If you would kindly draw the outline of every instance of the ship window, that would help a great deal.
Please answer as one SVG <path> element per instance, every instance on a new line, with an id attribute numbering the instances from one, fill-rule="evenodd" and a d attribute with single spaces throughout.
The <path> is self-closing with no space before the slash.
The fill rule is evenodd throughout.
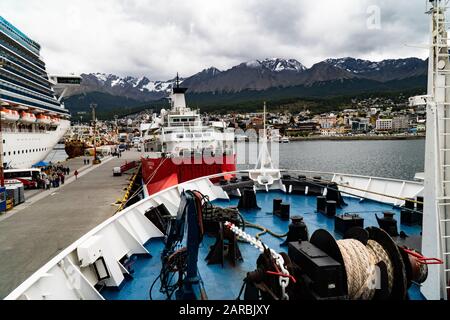
<path id="1" fill-rule="evenodd" d="M 182 118 L 181 121 L 183 122 L 187 122 L 187 119 L 186 118 Z"/>
<path id="2" fill-rule="evenodd" d="M 11 152 L 8 152 L 8 155 L 11 155 Z"/>
<path id="3" fill-rule="evenodd" d="M 105 258 L 101 257 L 94 263 L 94 267 L 98 280 L 101 281 L 107 279 L 111 277 L 110 275 L 104 259 Z"/>
<path id="4" fill-rule="evenodd" d="M 184 135 L 182 134 L 177 134 L 177 138 L 181 138 L 180 139 L 184 138 Z"/>
<path id="5" fill-rule="evenodd" d="M 174 121 L 172 122 L 179 122 L 181 120 L 177 118 L 176 118 L 172 120 Z"/>

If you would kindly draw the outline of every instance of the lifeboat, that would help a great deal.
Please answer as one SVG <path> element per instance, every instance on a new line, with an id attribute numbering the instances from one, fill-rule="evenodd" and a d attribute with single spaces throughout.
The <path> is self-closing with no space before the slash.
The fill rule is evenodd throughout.
<path id="1" fill-rule="evenodd" d="M 20 116 L 18 111 L 4 108 L 1 108 L 0 110 L 1 116 L 1 120 L 4 121 L 9 121 L 14 122 L 19 120 Z"/>
<path id="2" fill-rule="evenodd" d="M 40 114 L 36 116 L 37 122 L 37 123 L 42 124 L 51 124 L 51 118 L 48 116 L 41 114 Z"/>
<path id="3" fill-rule="evenodd" d="M 21 118 L 21 121 L 25 123 L 35 123 L 36 121 L 36 116 L 34 114 L 25 112 L 21 112 L 20 114 Z"/>
<path id="4" fill-rule="evenodd" d="M 58 117 L 51 117 L 51 124 L 55 126 L 58 126 L 60 123 L 60 118 Z"/>

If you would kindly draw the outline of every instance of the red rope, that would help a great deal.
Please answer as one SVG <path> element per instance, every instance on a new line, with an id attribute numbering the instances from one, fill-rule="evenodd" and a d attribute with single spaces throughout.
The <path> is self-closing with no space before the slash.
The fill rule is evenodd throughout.
<path id="1" fill-rule="evenodd" d="M 428 258 L 414 251 L 410 250 L 406 248 L 402 248 L 406 253 L 416 258 L 417 258 L 417 260 L 420 264 L 431 265 L 443 264 L 444 263 L 443 260 L 436 258 Z"/>
<path id="2" fill-rule="evenodd" d="M 286 275 L 280 272 L 268 271 L 266 271 L 267 274 L 276 276 L 288 278 L 294 283 L 298 282 L 294 279 L 296 278 L 291 275 Z"/>

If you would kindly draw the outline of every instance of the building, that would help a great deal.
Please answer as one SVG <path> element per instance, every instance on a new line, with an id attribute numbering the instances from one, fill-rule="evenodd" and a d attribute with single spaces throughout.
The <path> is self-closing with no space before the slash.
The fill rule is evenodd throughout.
<path id="1" fill-rule="evenodd" d="M 425 132 L 426 130 L 426 124 L 422 123 L 418 123 L 416 129 L 417 127 L 417 132 Z"/>
<path id="2" fill-rule="evenodd" d="M 379 131 L 388 131 L 392 130 L 392 124 L 393 120 L 391 119 L 379 119 L 377 120 L 376 121 L 376 130 Z"/>
<path id="3" fill-rule="evenodd" d="M 349 130 L 344 126 L 337 126 L 339 127 L 324 129 L 322 128 L 320 131 L 321 135 L 324 136 L 332 136 L 343 135 L 347 134 Z"/>
<path id="4" fill-rule="evenodd" d="M 359 118 L 361 119 L 357 119 L 350 121 L 351 125 L 351 128 L 353 132 L 364 132 L 369 131 L 369 124 L 370 122 L 368 118 Z"/>
<path id="5" fill-rule="evenodd" d="M 321 132 L 321 136 L 335 136 L 337 135 L 337 131 L 336 128 L 323 128 L 319 131 Z"/>
<path id="6" fill-rule="evenodd" d="M 392 119 L 392 130 L 394 131 L 398 131 L 407 130 L 409 127 L 409 117 L 407 116 L 397 116 Z"/>
<path id="7" fill-rule="evenodd" d="M 334 128 L 336 126 L 337 122 L 337 117 L 334 115 L 329 115 L 331 116 L 327 116 L 319 118 L 319 123 L 321 127 L 321 128 L 326 129 Z"/>
<path id="8" fill-rule="evenodd" d="M 297 123 L 295 127 L 288 128 L 285 132 L 287 136 L 296 136 L 300 135 L 313 133 L 317 131 L 320 126 L 318 123 L 312 122 L 299 122 L 301 123 Z"/>

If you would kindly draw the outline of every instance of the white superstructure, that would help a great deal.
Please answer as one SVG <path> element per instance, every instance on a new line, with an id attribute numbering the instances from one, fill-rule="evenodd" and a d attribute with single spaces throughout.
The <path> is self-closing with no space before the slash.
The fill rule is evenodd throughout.
<path id="1" fill-rule="evenodd" d="M 146 130 L 143 134 L 144 148 L 144 152 L 149 156 L 158 153 L 163 153 L 174 156 L 181 156 L 193 153 L 234 154 L 234 128 L 229 128 L 226 122 L 214 122 L 209 125 L 203 125 L 201 116 L 199 110 L 195 110 L 187 107 L 185 99 L 185 93 L 187 89 L 179 87 L 179 80 L 171 95 L 171 110 L 162 109 L 159 116 L 153 115 L 152 124 L 141 126 L 141 128 Z"/>
<path id="2" fill-rule="evenodd" d="M 46 157 L 70 127 L 70 114 L 61 101 L 69 87 L 80 85 L 81 77 L 72 75 L 64 76 L 48 76 L 44 63 L 40 55 L 40 45 L 28 37 L 2 17 L 0 17 L 0 104 L 2 141 L 0 153 L 3 157 L 3 166 L 9 168 L 29 168 Z"/>
<path id="3" fill-rule="evenodd" d="M 411 106 L 426 105 L 427 115 L 424 189 L 424 209 L 422 250 L 424 255 L 438 257 L 444 261 L 444 265 L 433 265 L 429 267 L 429 278 L 423 285 L 422 292 L 426 298 L 434 300 L 447 299 L 447 293 L 450 288 L 450 68 L 448 36 L 446 18 L 446 7 L 447 1 L 436 0 L 431 2 L 431 10 L 427 13 L 431 16 L 430 33 L 428 83 L 428 95 L 416 97 L 410 99 Z"/>

